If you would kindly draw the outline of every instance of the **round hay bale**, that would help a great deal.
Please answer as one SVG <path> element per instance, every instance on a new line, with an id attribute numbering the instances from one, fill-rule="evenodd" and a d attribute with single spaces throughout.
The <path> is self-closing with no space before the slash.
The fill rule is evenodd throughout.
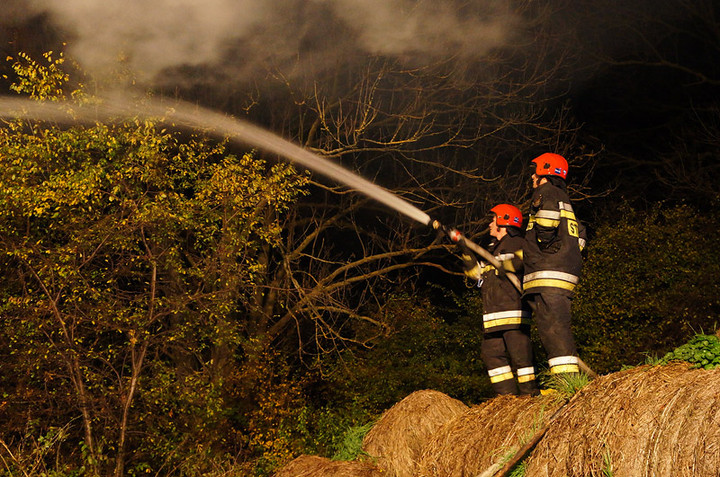
<path id="1" fill-rule="evenodd" d="M 463 403 L 440 392 L 431 390 L 420 390 L 412 393 L 385 412 L 365 437 L 363 441 L 363 450 L 377 459 L 378 466 L 385 470 L 387 477 L 415 477 L 416 466 L 424 446 L 433 433 L 448 421 L 467 411 L 468 407 Z"/>
<path id="2" fill-rule="evenodd" d="M 674 476 L 717 477 L 720 473 L 720 370 L 690 369 L 685 363 L 665 366 L 645 366 L 598 378 L 580 391 L 554 421 L 544 437 L 527 459 L 526 476 L 577 476 L 598 475 L 641 476 Z"/>
<path id="3" fill-rule="evenodd" d="M 356 461 L 335 461 L 323 457 L 303 455 L 290 462 L 275 473 L 273 477 L 383 477 L 386 475 L 378 468 L 368 462 Z"/>
<path id="4" fill-rule="evenodd" d="M 417 473 L 417 477 L 441 477 L 476 476 L 515 452 L 530 438 L 561 405 L 563 401 L 554 396 L 523 397 L 511 396 L 500 396 L 473 407 L 463 414 L 448 422 L 436 432 L 426 446 L 421 457 Z"/>

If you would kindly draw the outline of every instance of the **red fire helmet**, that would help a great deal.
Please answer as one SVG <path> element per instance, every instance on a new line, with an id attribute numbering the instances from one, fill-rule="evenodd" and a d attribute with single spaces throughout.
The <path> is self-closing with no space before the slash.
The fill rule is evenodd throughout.
<path id="1" fill-rule="evenodd" d="M 496 224 L 500 227 L 514 226 L 515 227 L 521 228 L 522 226 L 523 219 L 521 211 L 515 206 L 508 204 L 499 204 L 491 209 L 491 212 L 496 215 Z"/>
<path id="2" fill-rule="evenodd" d="M 553 153 L 545 153 L 530 161 L 535 164 L 535 173 L 537 176 L 552 175 L 560 177 L 565 180 L 568 170 L 568 162 L 563 156 Z"/>

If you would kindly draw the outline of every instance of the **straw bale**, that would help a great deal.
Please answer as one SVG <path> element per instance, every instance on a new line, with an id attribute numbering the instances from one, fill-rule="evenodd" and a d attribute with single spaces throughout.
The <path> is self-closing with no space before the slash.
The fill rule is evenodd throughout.
<path id="1" fill-rule="evenodd" d="M 554 421 L 547 433 L 527 459 L 526 476 L 531 477 L 560 476 L 565 477 L 595 475 L 640 476 L 694 476 L 699 477 L 720 475 L 720 370 L 691 369 L 685 363 L 666 366 L 645 366 L 600 377 L 581 390 Z"/>
<path id="2" fill-rule="evenodd" d="M 511 396 L 499 396 L 495 398 L 473 407 L 463 414 L 448 422 L 435 433 L 424 449 L 418 468 L 417 477 L 445 477 L 476 476 L 518 449 L 530 438 L 561 405 L 563 401 L 554 396 L 523 397 Z"/>
<path id="3" fill-rule="evenodd" d="M 365 437 L 363 441 L 363 450 L 375 458 L 379 467 L 383 469 L 388 477 L 415 477 L 415 469 L 423 448 L 433 433 L 445 423 L 468 410 L 465 404 L 440 392 L 431 390 L 420 390 L 412 393 L 385 412 Z"/>
<path id="4" fill-rule="evenodd" d="M 356 461 L 334 461 L 330 459 L 322 457 L 306 455 L 302 455 L 286 465 L 274 474 L 274 477 L 385 477 L 385 474 L 380 469 L 368 462 Z"/>

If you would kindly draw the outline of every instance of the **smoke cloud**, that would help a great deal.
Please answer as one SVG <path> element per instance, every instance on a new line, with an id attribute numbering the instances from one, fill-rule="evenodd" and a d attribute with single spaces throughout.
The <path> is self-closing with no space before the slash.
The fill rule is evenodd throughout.
<path id="1" fill-rule="evenodd" d="M 507 0 L 443 1 L 429 0 L 107 0 L 100 2 L 85 0 L 9 0 L 14 6 L 24 2 L 23 8 L 10 9 L 15 15 L 32 13 L 48 15 L 51 22 L 70 34 L 67 44 L 68 53 L 89 72 L 98 75 L 117 67 L 119 59 L 139 78 L 146 80 L 159 77 L 163 71 L 179 67 L 208 66 L 221 70 L 250 73 L 259 64 L 285 65 L 292 64 L 295 69 L 326 67 L 352 55 L 376 54 L 417 61 L 427 61 L 440 56 L 480 57 L 492 49 L 502 46 L 509 40 L 519 21 L 512 13 Z"/>
<path id="2" fill-rule="evenodd" d="M 491 49 L 504 45 L 517 21 L 505 2 L 483 1 L 468 3 L 461 9 L 453 2 L 393 0 L 325 0 L 349 29 L 356 30 L 360 47 L 369 52 L 392 56 L 404 56 L 410 54 L 435 56 L 439 55 L 456 54 L 463 56 L 481 56 Z"/>

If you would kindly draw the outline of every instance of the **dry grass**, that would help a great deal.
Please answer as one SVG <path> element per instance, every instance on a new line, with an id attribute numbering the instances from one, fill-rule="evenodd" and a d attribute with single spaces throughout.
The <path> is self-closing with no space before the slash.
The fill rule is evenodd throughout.
<path id="1" fill-rule="evenodd" d="M 322 457 L 304 455 L 295 459 L 286 465 L 273 475 L 276 477 L 384 477 L 388 474 L 383 473 L 380 469 L 368 462 L 356 461 L 335 461 Z"/>
<path id="2" fill-rule="evenodd" d="M 501 462 L 510 456 L 528 440 L 561 405 L 563 401 L 559 400 L 554 397 L 528 397 L 501 396 L 474 407 L 448 423 L 436 433 L 424 449 L 416 476 L 425 477 L 476 476 L 495 463 Z"/>
<path id="3" fill-rule="evenodd" d="M 468 407 L 461 402 L 437 391 L 423 390 L 414 392 L 385 412 L 376 425 L 368 432 L 363 442 L 363 448 L 367 453 L 376 458 L 379 466 L 384 469 L 388 477 L 412 477 L 416 475 L 416 466 L 425 445 L 434 433 L 444 424 L 467 411 Z"/>
<path id="4" fill-rule="evenodd" d="M 709 371 L 692 369 L 682 363 L 668 366 L 645 366 L 598 378 L 579 392 L 553 424 L 527 461 L 527 476 L 576 476 L 599 475 L 630 476 L 719 476 L 720 469 L 720 370 Z"/>

